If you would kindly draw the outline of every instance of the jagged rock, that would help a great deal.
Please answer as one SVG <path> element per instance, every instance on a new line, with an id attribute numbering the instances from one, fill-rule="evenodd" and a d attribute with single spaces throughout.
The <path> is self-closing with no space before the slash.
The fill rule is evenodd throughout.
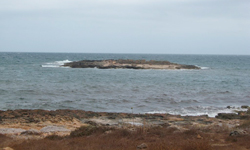
<path id="1" fill-rule="evenodd" d="M 91 68 L 108 69 L 112 68 L 116 69 L 117 68 L 136 69 L 200 69 L 199 67 L 192 65 L 185 65 L 173 63 L 171 63 L 168 61 L 158 61 L 152 60 L 148 61 L 144 60 L 129 60 L 131 59 L 124 60 L 121 59 L 117 60 L 85 60 L 67 63 L 62 66 L 65 66 L 73 68 Z"/>

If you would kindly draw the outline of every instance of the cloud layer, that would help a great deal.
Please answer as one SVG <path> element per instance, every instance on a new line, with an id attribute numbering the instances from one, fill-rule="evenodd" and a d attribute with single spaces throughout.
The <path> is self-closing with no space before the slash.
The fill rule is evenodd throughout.
<path id="1" fill-rule="evenodd" d="M 250 34 L 250 0 L 188 0 L 119 0 L 98 0 L 94 1 L 86 0 L 45 0 L 41 1 L 35 0 L 25 0 L 21 1 L 15 0 L 1 0 L 0 5 L 0 51 L 22 51 L 45 52 L 87 52 L 120 53 L 150 53 L 205 54 L 250 54 L 249 48 Z"/>

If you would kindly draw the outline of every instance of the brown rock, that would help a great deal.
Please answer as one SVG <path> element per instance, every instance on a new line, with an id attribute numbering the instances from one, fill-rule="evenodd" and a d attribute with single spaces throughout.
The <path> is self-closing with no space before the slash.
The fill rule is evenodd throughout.
<path id="1" fill-rule="evenodd" d="M 183 121 L 184 119 L 183 118 L 173 117 L 168 117 L 168 120 L 173 121 Z"/>
<path id="2" fill-rule="evenodd" d="M 203 137 L 202 136 L 198 134 L 197 137 L 199 139 L 203 139 Z"/>
<path id="3" fill-rule="evenodd" d="M 94 68 L 105 69 L 114 68 L 114 69 L 118 68 L 137 69 L 200 69 L 199 67 L 192 65 L 185 65 L 173 63 L 171 63 L 168 61 L 158 61 L 152 60 L 148 61 L 142 60 L 128 60 L 130 59 L 124 60 L 121 59 L 117 60 L 85 60 L 67 63 L 62 66 L 67 66 L 73 68 Z"/>

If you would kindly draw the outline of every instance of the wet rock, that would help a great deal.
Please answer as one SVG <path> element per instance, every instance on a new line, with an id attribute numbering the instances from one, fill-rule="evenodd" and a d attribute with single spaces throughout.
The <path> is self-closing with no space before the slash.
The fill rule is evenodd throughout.
<path id="1" fill-rule="evenodd" d="M 70 132 L 70 130 L 63 127 L 55 126 L 47 126 L 43 128 L 40 130 L 40 131 L 44 133 L 48 133 L 59 132 Z"/>
<path id="2" fill-rule="evenodd" d="M 196 66 L 192 65 L 180 65 L 182 66 L 178 68 L 182 69 L 200 69 Z"/>
<path id="3" fill-rule="evenodd" d="M 245 105 L 242 105 L 241 107 L 242 109 L 246 109 L 250 106 Z"/>
<path id="4" fill-rule="evenodd" d="M 240 116 L 238 114 L 232 113 L 218 113 L 218 116 L 217 114 L 216 118 L 221 119 L 240 119 Z"/>
<path id="5" fill-rule="evenodd" d="M 143 143 L 137 146 L 137 150 L 146 149 L 148 148 L 147 144 Z"/>

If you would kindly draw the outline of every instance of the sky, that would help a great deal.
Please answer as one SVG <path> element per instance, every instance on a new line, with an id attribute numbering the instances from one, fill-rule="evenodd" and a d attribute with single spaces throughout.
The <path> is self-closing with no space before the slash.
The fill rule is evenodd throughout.
<path id="1" fill-rule="evenodd" d="M 221 54 L 250 55 L 250 0 L 0 0 L 0 52 L 62 52 L 97 53 L 139 53 L 172 54 Z"/>

